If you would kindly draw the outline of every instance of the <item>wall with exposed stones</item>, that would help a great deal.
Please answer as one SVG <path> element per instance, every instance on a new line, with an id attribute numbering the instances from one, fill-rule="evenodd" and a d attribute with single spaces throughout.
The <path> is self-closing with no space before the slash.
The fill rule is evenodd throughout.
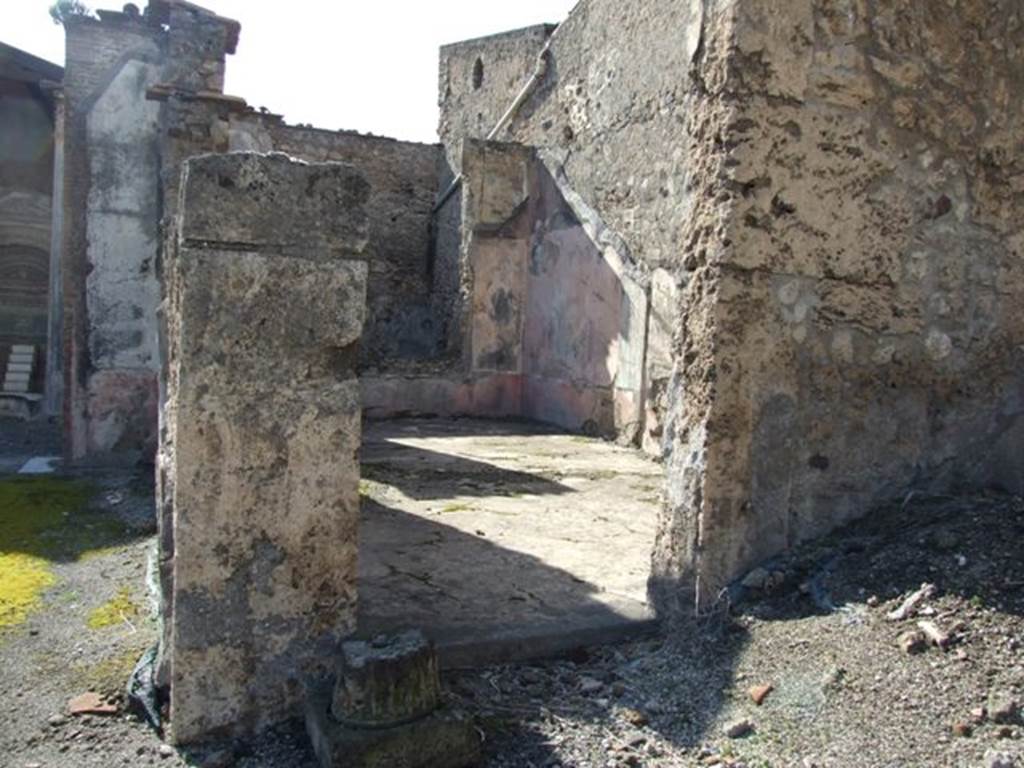
<path id="1" fill-rule="evenodd" d="M 723 542 L 702 559 L 701 574 L 709 585 L 719 585 L 745 566 L 910 491 L 939 492 L 963 486 L 995 485 L 1019 493 L 1024 486 L 1021 462 L 1024 324 L 1019 309 L 1024 284 L 1024 13 L 1019 3 L 972 0 L 944 4 L 942 10 L 907 0 L 880 5 L 854 0 L 806 0 L 794 3 L 739 3 L 731 67 L 724 88 L 736 105 L 725 136 L 730 167 L 722 184 L 731 198 L 731 217 L 697 272 L 717 281 L 716 375 L 712 449 L 707 456 L 701 537 Z"/>
<path id="2" fill-rule="evenodd" d="M 453 309 L 436 299 L 433 287 L 435 272 L 435 250 L 431 216 L 440 183 L 441 146 L 420 144 L 346 131 L 332 131 L 283 124 L 282 119 L 250 112 L 231 121 L 231 150 L 278 151 L 311 162 L 337 161 L 354 164 L 367 177 L 372 189 L 367 211 L 370 220 L 368 312 L 361 352 L 361 365 L 368 371 L 410 368 L 442 356 Z"/>
<path id="3" fill-rule="evenodd" d="M 171 512 L 171 536 L 161 544 L 171 577 L 165 580 L 163 663 L 170 688 L 172 738 L 181 743 L 245 734 L 293 715 L 306 679 L 326 672 L 339 641 L 355 629 L 356 545 L 361 411 L 356 366 L 365 305 L 368 183 L 356 169 L 342 164 L 305 164 L 280 155 L 235 154 L 204 156 L 187 161 L 173 245 L 167 252 L 167 397 L 162 448 L 165 496 Z"/>
<path id="4" fill-rule="evenodd" d="M 667 604 L 712 601 L 722 586 L 753 564 L 906 492 L 993 483 L 1019 489 L 1020 325 L 1010 309 L 1020 289 L 1020 194 L 1022 46 L 1021 10 L 1010 2 L 959 1 L 940 14 L 909 0 L 880 8 L 860 0 L 801 0 L 795 3 L 582 1 L 551 38 L 546 77 L 500 137 L 542 147 L 563 163 L 566 182 L 623 240 L 643 275 L 650 306 L 643 441 L 666 456 L 666 499 L 651 585 Z M 480 52 L 448 47 L 442 65 L 442 129 L 451 143 L 480 129 L 475 114 L 500 114 L 518 88 L 474 89 L 470 73 Z"/>

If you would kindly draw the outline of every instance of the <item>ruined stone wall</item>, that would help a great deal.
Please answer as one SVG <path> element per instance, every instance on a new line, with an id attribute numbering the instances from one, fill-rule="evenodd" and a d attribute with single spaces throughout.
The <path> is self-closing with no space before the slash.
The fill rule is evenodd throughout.
<path id="1" fill-rule="evenodd" d="M 905 493 L 993 483 L 1020 488 L 1021 326 L 1012 309 L 1020 289 L 1022 11 L 1011 2 L 959 2 L 937 14 L 925 4 L 825 0 L 689 3 L 583 1 L 552 38 L 549 76 L 510 126 L 507 136 L 562 154 L 567 181 L 622 237 L 640 267 L 650 272 L 651 328 L 645 372 L 656 423 L 647 440 L 660 439 L 669 478 L 652 582 L 664 595 L 695 595 L 703 604 L 751 564 Z M 442 124 L 466 124 L 459 98 L 448 97 Z"/>
<path id="2" fill-rule="evenodd" d="M 793 3 L 740 3 L 726 87 L 736 106 L 725 140 L 731 151 L 726 187 L 735 207 L 720 243 L 700 272 L 717 282 L 714 441 L 708 455 L 700 538 L 708 543 L 700 570 L 709 588 L 721 584 L 743 567 L 913 490 L 925 493 L 994 484 L 1018 493 L 1024 486 L 1021 461 L 1024 407 L 1021 300 L 1024 282 L 1024 13 L 1018 3 L 965 0 L 936 8 L 908 0 L 879 4 L 855 0 L 804 0 Z"/>
<path id="3" fill-rule="evenodd" d="M 167 255 L 167 401 L 161 451 L 172 535 L 161 537 L 161 555 L 171 574 L 165 597 L 162 661 L 170 687 L 172 737 L 179 743 L 244 734 L 293 716 L 305 678 L 326 672 L 338 643 L 355 628 L 356 546 L 361 411 L 356 366 L 365 304 L 368 183 L 353 167 L 338 164 L 306 165 L 284 155 L 232 154 L 197 157 L 187 162 L 173 248 Z"/>
<path id="4" fill-rule="evenodd" d="M 152 460 L 156 445 L 159 355 L 157 309 L 161 298 L 158 272 L 159 230 L 163 200 L 161 143 L 164 131 L 160 104 L 146 99 L 148 90 L 163 83 L 190 90 L 214 90 L 222 84 L 224 55 L 234 47 L 238 25 L 191 6 L 156 0 L 142 14 L 101 11 L 100 18 L 74 17 L 67 22 L 67 62 L 64 84 L 66 111 L 63 214 L 63 246 L 66 450 L 71 461 L 114 463 Z"/>
<path id="5" fill-rule="evenodd" d="M 454 174 L 461 171 L 461 141 L 465 138 L 486 138 L 534 71 L 537 58 L 554 29 L 549 23 L 443 46 L 440 51 L 439 72 L 439 102 L 441 107 L 439 135 L 448 152 L 448 158 Z"/>
<path id="6" fill-rule="evenodd" d="M 716 374 L 713 354 L 715 287 L 695 272 L 707 249 L 714 246 L 730 213 L 730 202 L 720 192 L 728 152 L 721 137 L 729 119 L 728 95 L 722 89 L 732 28 L 732 2 L 675 2 L 671 0 L 583 0 L 552 36 L 546 77 L 500 137 L 545 148 L 569 186 L 620 239 L 638 282 L 645 285 L 649 299 L 648 331 L 644 359 L 644 447 L 666 459 L 666 502 L 652 582 L 660 596 L 691 595 L 696 569 L 699 515 L 701 511 L 707 426 Z M 442 125 L 457 126 L 446 138 L 456 142 L 460 128 L 472 124 L 466 111 L 465 78 L 451 78 L 450 92 L 442 98 Z M 519 89 L 497 89 L 474 95 L 474 106 L 489 98 L 491 114 L 501 114 Z M 473 62 L 453 48 L 447 66 L 466 72 Z M 534 65 L 523 65 L 523 85 Z"/>
<path id="7" fill-rule="evenodd" d="M 440 146 L 407 142 L 346 131 L 330 131 L 284 124 L 281 120 L 250 114 L 233 120 L 231 146 L 234 150 L 277 151 L 311 162 L 337 161 L 353 164 L 365 175 L 373 190 L 366 210 L 370 219 L 368 314 L 361 351 L 362 367 L 368 371 L 414 369 L 417 364 L 428 363 L 443 356 L 452 310 L 434 297 L 435 251 L 431 223 L 433 206 L 438 192 L 441 155 Z"/>

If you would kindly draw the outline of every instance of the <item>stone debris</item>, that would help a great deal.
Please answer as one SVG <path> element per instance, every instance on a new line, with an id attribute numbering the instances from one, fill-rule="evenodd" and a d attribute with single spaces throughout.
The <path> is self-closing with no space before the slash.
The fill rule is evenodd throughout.
<path id="1" fill-rule="evenodd" d="M 731 739 L 739 739 L 747 736 L 753 733 L 755 729 L 753 722 L 747 719 L 742 719 L 730 723 L 725 727 L 724 732 L 725 736 Z"/>
<path id="2" fill-rule="evenodd" d="M 971 737 L 973 734 L 973 727 L 969 723 L 961 722 L 957 722 L 952 725 L 951 729 L 954 736 L 965 738 Z"/>
<path id="3" fill-rule="evenodd" d="M 938 627 L 933 621 L 923 620 L 917 623 L 917 625 L 931 643 L 944 651 L 950 644 L 950 636 Z"/>
<path id="4" fill-rule="evenodd" d="M 774 686 L 770 684 L 752 686 L 749 690 L 749 694 L 752 700 L 757 706 L 761 706 L 770 693 L 774 690 Z"/>
<path id="5" fill-rule="evenodd" d="M 109 703 L 99 694 L 94 692 L 87 692 L 71 699 L 67 704 L 69 713 L 74 716 L 91 715 L 113 715 L 117 713 L 118 709 L 116 705 Z"/>
<path id="6" fill-rule="evenodd" d="M 919 653 L 925 650 L 927 646 L 927 640 L 923 632 L 916 630 L 911 630 L 901 634 L 898 639 L 898 643 L 903 652 L 909 654 L 914 654 Z"/>
<path id="7" fill-rule="evenodd" d="M 901 621 L 906 619 L 913 615 L 919 605 L 925 600 L 932 598 L 936 592 L 936 585 L 929 583 L 925 583 L 917 590 L 911 594 L 903 601 L 899 607 L 886 615 L 886 619 L 890 621 Z"/>
<path id="8" fill-rule="evenodd" d="M 992 750 L 989 750 L 985 753 L 981 768 L 1016 768 L 1019 764 L 1009 753 Z"/>
<path id="9" fill-rule="evenodd" d="M 990 697 L 988 708 L 989 718 L 994 722 L 999 724 L 1008 725 L 1017 724 L 1020 720 L 1020 706 L 1018 700 L 1011 696 L 1004 694 L 994 694 Z"/>

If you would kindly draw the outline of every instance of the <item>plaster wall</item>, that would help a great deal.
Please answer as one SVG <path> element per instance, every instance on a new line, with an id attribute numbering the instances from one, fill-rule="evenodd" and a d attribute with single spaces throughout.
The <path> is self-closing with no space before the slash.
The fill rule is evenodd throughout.
<path id="1" fill-rule="evenodd" d="M 102 11 L 99 19 L 73 16 L 67 23 L 62 214 L 63 345 L 65 364 L 64 428 L 66 457 L 72 462 L 118 464 L 153 461 L 157 441 L 159 348 L 159 225 L 163 215 L 165 174 L 177 169 L 172 158 L 160 156 L 164 129 L 160 104 L 147 100 L 147 92 L 157 84 L 210 93 L 222 86 L 224 53 L 234 48 L 238 25 L 194 6 L 153 0 L 144 14 Z"/>

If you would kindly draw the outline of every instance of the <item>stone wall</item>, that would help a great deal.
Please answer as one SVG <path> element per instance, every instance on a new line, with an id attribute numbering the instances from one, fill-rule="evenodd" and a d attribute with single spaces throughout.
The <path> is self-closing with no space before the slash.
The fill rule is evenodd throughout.
<path id="1" fill-rule="evenodd" d="M 1018 3 L 971 0 L 944 5 L 941 12 L 909 0 L 878 5 L 854 0 L 806 0 L 796 3 L 739 3 L 734 47 L 724 90 L 735 103 L 725 137 L 730 167 L 722 183 L 733 205 L 729 220 L 698 274 L 717 283 L 716 381 L 701 527 L 702 540 L 720 542 L 701 559 L 700 576 L 713 588 L 752 563 L 911 491 L 927 493 L 991 485 L 1022 492 L 1024 325 L 1019 309 L 1024 286 L 1024 14 Z"/>
<path id="2" fill-rule="evenodd" d="M 171 573 L 164 618 L 169 624 L 162 653 L 169 680 L 173 738 L 180 743 L 244 734 L 292 716 L 306 677 L 324 672 L 340 640 L 355 629 L 356 543 L 361 408 L 355 370 L 365 304 L 368 183 L 353 167 L 339 164 L 306 165 L 281 155 L 230 154 L 204 156 L 187 161 L 174 247 L 167 266 L 167 400 L 162 450 L 173 529 L 160 543 Z"/>
<path id="3" fill-rule="evenodd" d="M 224 53 L 235 48 L 238 25 L 185 3 L 155 1 L 142 13 L 101 11 L 99 19 L 73 17 L 67 21 L 67 62 L 64 84 L 66 110 L 63 215 L 63 279 L 65 371 L 65 447 L 70 461 L 118 463 L 152 460 L 156 445 L 159 355 L 157 309 L 161 298 L 158 270 L 159 230 L 163 201 L 161 185 L 163 127 L 160 104 L 146 99 L 150 88 L 169 82 L 183 89 L 215 91 L 222 85 Z"/>
<path id="4" fill-rule="evenodd" d="M 547 42 L 556 25 L 545 24 L 443 46 L 440 51 L 439 72 L 439 102 L 441 106 L 439 135 L 448 152 L 448 158 L 454 171 L 461 172 L 461 143 L 464 138 L 486 138 L 534 71 L 537 58 Z"/>
<path id="5" fill-rule="evenodd" d="M 562 161 L 567 184 L 620 235 L 646 279 L 651 308 L 646 363 L 647 445 L 658 444 L 666 460 L 666 501 L 651 585 L 667 604 L 713 601 L 720 588 L 754 563 L 910 491 L 994 483 L 1019 489 L 1020 326 L 1010 310 L 1020 288 L 1020 191 L 1022 55 L 1020 9 L 1009 2 L 960 1 L 938 15 L 909 0 L 880 8 L 860 0 L 701 2 L 583 0 L 551 38 L 547 76 L 500 137 L 541 147 Z M 479 54 L 448 47 L 442 70 L 464 73 L 442 81 L 442 123 L 450 143 L 483 130 L 476 113 L 499 114 L 517 88 L 474 89 L 464 76 Z"/>
<path id="6" fill-rule="evenodd" d="M 366 210 L 370 220 L 368 312 L 361 352 L 361 365 L 368 371 L 410 368 L 443 357 L 452 308 L 435 300 L 433 286 L 435 271 L 435 252 L 432 228 L 432 211 L 440 183 L 441 148 L 437 145 L 420 144 L 346 131 L 330 131 L 284 124 L 279 118 L 250 113 L 231 121 L 231 146 L 232 150 L 277 151 L 311 162 L 341 161 L 354 165 L 365 175 L 373 190 Z"/>

